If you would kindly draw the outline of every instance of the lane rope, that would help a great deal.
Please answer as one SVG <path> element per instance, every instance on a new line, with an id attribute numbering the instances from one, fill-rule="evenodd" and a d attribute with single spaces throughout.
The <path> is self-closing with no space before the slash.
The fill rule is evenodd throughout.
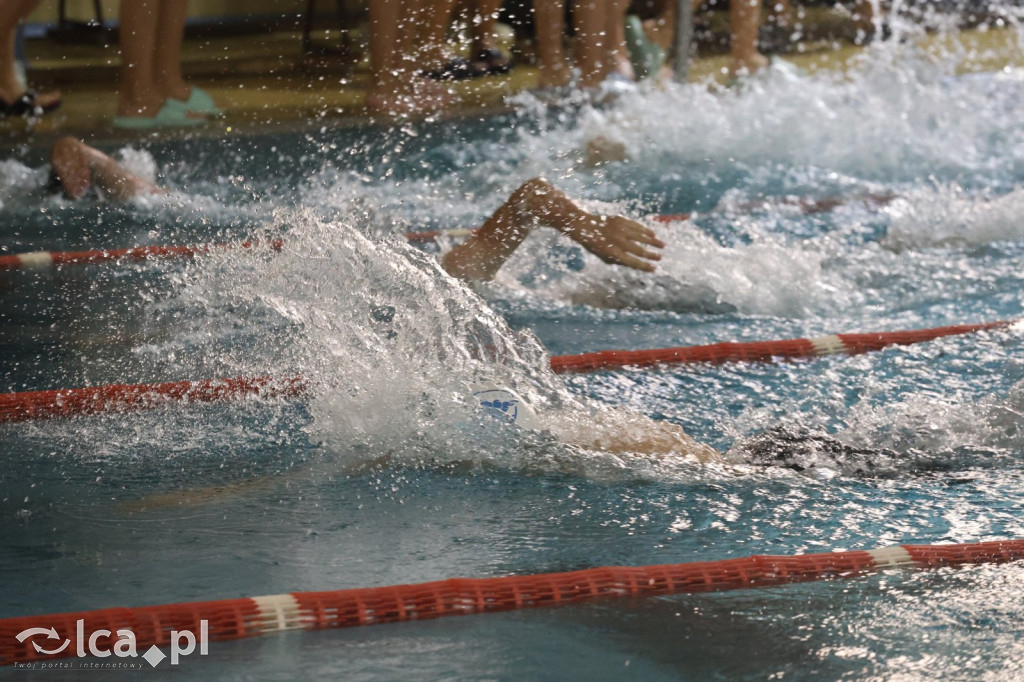
<path id="1" fill-rule="evenodd" d="M 236 400 L 249 396 L 265 398 L 297 398 L 306 392 L 308 385 L 302 378 L 284 378 L 263 376 L 168 382 L 151 384 L 114 384 L 91 387 L 0 394 L 0 423 L 116 412 L 129 412 L 156 408 L 162 405 L 181 403 L 206 403 Z"/>
<path id="2" fill-rule="evenodd" d="M 0 255 L 0 271 L 35 270 L 74 265 L 93 265 L 121 261 L 140 262 L 155 259 L 191 258 L 217 251 L 224 251 L 238 248 L 247 249 L 262 245 L 259 241 L 250 240 L 238 243 L 217 243 L 186 246 L 172 246 L 160 245 L 113 249 L 74 251 L 41 251 L 16 254 Z M 429 243 L 443 236 L 461 238 L 470 236 L 475 230 L 463 229 L 453 229 L 422 232 L 410 232 L 403 236 L 412 243 Z M 274 250 L 280 251 L 284 244 L 284 240 L 272 240 L 266 243 Z"/>
<path id="3" fill-rule="evenodd" d="M 602 599 L 634 598 L 773 587 L 808 581 L 858 578 L 877 571 L 908 568 L 929 569 L 1015 562 L 1024 559 L 1024 539 L 950 545 L 902 545 L 875 549 L 799 555 L 760 555 L 716 561 L 634 567 L 611 566 L 566 572 L 487 578 L 459 578 L 415 584 L 318 592 L 298 592 L 258 597 L 18 617 L 0 620 L 0 665 L 71 657 L 87 642 L 94 651 L 109 652 L 119 639 L 110 635 L 120 630 L 131 630 L 138 648 L 171 645 L 172 632 L 207 633 L 209 641 L 233 640 L 292 630 L 316 630 L 433 619 L 443 617 L 567 605 Z M 33 643 L 44 644 L 48 652 L 56 648 L 53 639 L 72 643 L 56 654 L 42 654 Z M 32 628 L 37 634 L 17 638 Z"/>
<path id="4" fill-rule="evenodd" d="M 266 398 L 288 398 L 302 396 L 310 387 L 303 377 L 278 377 L 267 375 L 258 377 L 241 377 L 145 384 L 116 384 L 79 388 L 33 391 L 0 394 L 0 424 L 48 418 L 56 418 L 112 412 L 133 412 L 179 402 L 210 403 L 255 396 Z M 852 355 L 876 351 L 892 345 L 910 345 L 949 336 L 1007 327 L 1017 321 L 996 321 L 987 323 L 902 331 L 836 335 L 775 341 L 749 342 L 730 342 L 707 345 L 649 350 L 607 351 L 575 355 L 551 356 L 550 365 L 555 373 L 588 372 L 630 367 L 643 368 L 694 363 L 765 362 L 813 358 L 836 354 Z"/>
<path id="5" fill-rule="evenodd" d="M 72 265 L 99 264 L 123 260 L 137 262 L 153 259 L 191 258 L 217 251 L 239 248 L 246 249 L 257 247 L 263 243 L 256 241 L 247 241 L 238 243 L 219 243 L 188 246 L 147 246 L 118 249 L 75 251 L 33 252 L 0 256 L 0 271 L 42 269 Z M 275 250 L 280 251 L 284 244 L 283 240 L 272 240 L 265 243 Z"/>
<path id="6" fill-rule="evenodd" d="M 909 345 L 930 341 L 938 338 L 1006 327 L 1017 322 L 1001 320 L 987 323 L 947 326 L 926 329 L 885 332 L 843 334 L 773 341 L 747 342 L 729 342 L 705 345 L 647 350 L 611 350 L 575 355 L 551 356 L 551 367 L 556 372 L 587 372 L 605 369 L 694 363 L 767 362 L 778 360 L 806 359 L 837 354 L 853 355 L 877 351 L 892 345 Z"/>

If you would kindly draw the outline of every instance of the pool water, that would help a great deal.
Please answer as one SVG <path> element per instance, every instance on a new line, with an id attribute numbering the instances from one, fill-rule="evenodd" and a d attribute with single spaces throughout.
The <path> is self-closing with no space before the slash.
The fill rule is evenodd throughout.
<path id="1" fill-rule="evenodd" d="M 1015 318 L 1021 315 L 1024 184 L 1024 73 L 1014 70 L 957 77 L 950 65 L 899 46 L 871 52 L 851 75 L 772 76 L 735 90 L 709 92 L 704 86 L 639 91 L 599 110 L 578 103 L 552 107 L 524 98 L 517 114 L 490 120 L 155 143 L 129 154 L 129 163 L 172 187 L 172 196 L 122 205 L 37 198 L 26 174 L 43 149 L 0 165 L 0 249 L 13 252 L 284 237 L 284 250 L 225 251 L 202 259 L 2 274 L 0 285 L 3 391 L 265 374 L 308 377 L 314 390 L 303 400 L 255 400 L 0 426 L 0 613 L 8 616 L 587 568 L 1024 537 L 1024 441 L 1019 416 L 1024 404 L 1019 332 L 1012 328 L 861 355 L 792 363 L 701 365 L 556 376 L 545 369 L 550 355 L 917 328 Z M 589 605 L 220 643 L 181 664 L 190 677 L 216 679 L 378 678 L 619 679 L 850 679 L 1013 678 L 1023 673 L 1024 568 L 1017 564 L 950 571 L 885 573 L 853 581 Z M 697 211 L 695 219 L 657 227 L 669 247 L 653 276 L 608 267 L 551 234 L 534 233 L 494 282 L 471 289 L 441 274 L 431 247 L 415 250 L 394 235 L 407 230 L 478 225 L 517 185 L 539 174 L 593 207 L 642 216 Z M 621 409 L 676 423 L 729 456 L 718 466 L 581 449 L 481 418 L 465 396 L 479 382 L 512 386 L 569 432 L 615 426 Z M 748 445 L 780 426 L 877 452 L 881 476 L 856 476 L 851 461 L 823 458 L 805 472 L 752 463 Z M 587 142 L 599 137 L 622 144 L 630 159 L 590 169 L 579 162 Z M 806 215 L 792 200 L 842 198 L 835 209 Z"/>

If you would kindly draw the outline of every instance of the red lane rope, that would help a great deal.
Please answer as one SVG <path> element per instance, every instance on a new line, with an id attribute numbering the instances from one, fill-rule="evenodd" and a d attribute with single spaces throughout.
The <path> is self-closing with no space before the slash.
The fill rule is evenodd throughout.
<path id="1" fill-rule="evenodd" d="M 276 397 L 299 397 L 309 388 L 303 377 L 282 378 L 269 376 L 242 377 L 146 384 L 116 384 L 92 387 L 0 394 L 0 423 L 103 413 L 138 411 L 174 402 L 209 402 L 230 400 L 247 396 Z M 1013 321 L 998 321 L 986 323 L 904 331 L 834 335 L 810 338 L 742 343 L 723 343 L 699 346 L 629 351 L 606 351 L 577 355 L 551 356 L 550 363 L 554 372 L 585 372 L 626 367 L 639 367 L 691 363 L 715 363 L 810 358 L 842 353 L 853 355 L 878 350 L 891 345 L 909 345 L 947 336 L 963 334 L 1009 326 Z"/>
<path id="2" fill-rule="evenodd" d="M 120 249 L 78 251 L 70 252 L 47 252 L 43 251 L 12 255 L 0 256 L 0 271 L 49 267 L 79 264 L 97 264 L 121 260 L 126 260 L 138 262 L 158 258 L 190 258 L 219 250 L 228 250 L 236 248 L 250 249 L 261 244 L 256 241 L 247 241 L 236 244 L 221 243 L 186 246 L 149 246 Z M 280 240 L 273 240 L 266 243 L 274 250 L 281 250 L 284 242 Z"/>
<path id="3" fill-rule="evenodd" d="M 109 652 L 117 641 L 110 633 L 130 629 L 138 648 L 171 644 L 171 631 L 202 633 L 204 620 L 210 641 L 231 640 L 296 629 L 314 630 L 432 619 L 442 617 L 565 605 L 600 599 L 631 598 L 770 587 L 807 581 L 860 577 L 873 571 L 908 567 L 930 569 L 988 563 L 1006 563 L 1024 559 L 1024 539 L 948 545 L 902 545 L 869 550 L 787 556 L 762 555 L 717 561 L 634 567 L 604 567 L 567 572 L 475 579 L 462 578 L 407 585 L 319 592 L 304 592 L 248 598 L 19 617 L 0 620 L 0 664 L 7 665 L 74 656 L 88 641 L 96 652 Z M 55 655 L 40 653 L 33 642 L 51 651 L 65 639 L 71 644 Z M 18 635 L 36 627 L 42 630 L 19 641 Z"/>
<path id="4" fill-rule="evenodd" d="M 93 387 L 0 394 L 0 423 L 115 412 L 126 412 L 150 409 L 166 404 L 186 402 L 205 403 L 232 400 L 248 396 L 273 397 L 298 397 L 308 388 L 306 382 L 300 378 L 278 378 L 266 376 L 215 379 L 196 381 L 181 381 L 152 384 L 115 384 Z"/>
<path id="5" fill-rule="evenodd" d="M 159 258 L 171 259 L 176 258 L 190 258 L 215 251 L 239 248 L 247 249 L 260 245 L 258 241 L 246 241 L 237 244 L 225 243 L 202 244 L 187 246 L 149 246 L 115 249 L 76 251 L 44 251 L 7 255 L 0 255 L 0 271 L 55 267 L 71 265 L 98 264 L 124 260 L 139 262 Z M 442 236 L 457 238 L 470 236 L 475 230 L 461 229 L 411 232 L 403 236 L 412 243 L 424 243 L 431 242 Z M 284 240 L 274 240 L 267 243 L 275 250 L 281 250 Z"/>
<path id="6" fill-rule="evenodd" d="M 613 368 L 708 362 L 713 363 L 748 361 L 768 362 L 778 359 L 791 359 L 810 358 L 843 353 L 851 355 L 880 350 L 889 345 L 909 345 L 928 341 L 947 336 L 963 334 L 1009 326 L 1014 321 L 996 321 L 987 323 L 949 326 L 928 329 L 854 334 L 844 334 L 774 341 L 722 343 L 708 345 L 632 351 L 613 350 L 575 355 L 551 356 L 551 367 L 556 372 L 586 372 Z"/>

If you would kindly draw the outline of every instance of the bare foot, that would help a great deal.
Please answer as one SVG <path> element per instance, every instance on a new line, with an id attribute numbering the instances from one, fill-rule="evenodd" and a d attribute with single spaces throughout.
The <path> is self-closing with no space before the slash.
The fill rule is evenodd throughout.
<path id="1" fill-rule="evenodd" d="M 633 65 L 629 59 L 628 55 L 617 52 L 614 56 L 612 68 L 609 75 L 614 74 L 622 78 L 632 81 L 637 80 Z"/>
<path id="2" fill-rule="evenodd" d="M 770 65 L 770 60 L 762 54 L 754 52 L 754 54 L 743 58 L 732 58 L 730 65 L 730 75 L 734 77 L 746 75 L 747 76 L 752 75 L 766 68 Z"/>
<path id="3" fill-rule="evenodd" d="M 35 101 L 37 106 L 45 111 L 49 111 L 56 108 L 60 105 L 62 100 L 60 91 L 48 91 L 46 92 L 37 92 L 35 95 Z"/>
<path id="4" fill-rule="evenodd" d="M 17 110 L 13 111 L 14 115 L 28 115 L 32 116 L 51 111 L 59 107 L 61 103 L 61 95 L 60 91 L 36 92 L 32 93 L 31 99 L 24 104 L 19 102 L 29 91 L 22 91 L 15 96 L 9 93 L 19 91 L 6 88 L 0 88 L 0 103 L 10 110 L 13 106 Z M 28 108 L 23 111 L 19 109 L 27 106 Z"/>
<path id="5" fill-rule="evenodd" d="M 84 145 L 74 138 L 65 137 L 58 140 L 53 146 L 51 153 L 51 165 L 53 174 L 60 180 L 66 194 L 73 199 L 79 199 L 87 192 L 92 183 L 92 175 L 88 155 L 83 149 Z"/>
<path id="6" fill-rule="evenodd" d="M 119 102 L 118 111 L 118 116 L 123 117 L 146 117 L 150 118 L 156 116 L 164 104 L 165 100 L 154 92 L 145 94 L 145 96 L 133 97 L 122 95 Z"/>

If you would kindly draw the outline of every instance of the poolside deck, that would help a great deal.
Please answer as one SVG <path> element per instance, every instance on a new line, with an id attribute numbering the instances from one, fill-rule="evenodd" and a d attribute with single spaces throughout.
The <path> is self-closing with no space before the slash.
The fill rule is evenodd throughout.
<path id="1" fill-rule="evenodd" d="M 348 57 L 336 56 L 313 57 L 303 53 L 301 31 L 282 29 L 267 32 L 187 37 L 184 46 L 184 69 L 191 80 L 210 92 L 229 112 L 223 119 L 188 134 L 213 135 L 241 134 L 274 126 L 293 129 L 317 125 L 363 125 L 371 120 L 363 106 L 364 88 L 369 74 L 365 56 Z M 0 120 L 0 135 L 12 146 L 44 146 L 60 135 L 71 134 L 96 142 L 138 139 L 140 132 L 115 130 L 109 124 L 116 111 L 118 56 L 116 46 L 57 43 L 49 39 L 37 39 L 26 42 L 30 82 L 37 88 L 60 88 L 65 102 L 60 110 L 30 125 L 21 120 Z M 776 47 L 789 60 L 807 71 L 844 68 L 866 48 L 854 45 L 850 20 L 832 10 L 808 8 L 802 20 L 802 41 Z M 536 87 L 537 70 L 528 64 L 521 64 L 512 73 L 453 85 L 461 103 L 449 115 L 456 116 L 483 114 L 502 110 L 509 95 Z M 1024 55 L 1015 32 L 1009 29 L 973 29 L 960 33 L 959 68 L 969 71 L 1024 65 Z M 727 22 L 720 12 L 705 17 L 705 29 L 698 35 L 697 56 L 692 63 L 690 80 L 723 82 L 727 58 L 722 48 L 727 38 Z M 933 34 L 915 41 L 927 49 L 940 49 L 951 39 Z M 338 34 L 321 31 L 315 36 L 320 44 L 338 42 Z M 164 129 L 162 136 L 182 133 Z"/>

